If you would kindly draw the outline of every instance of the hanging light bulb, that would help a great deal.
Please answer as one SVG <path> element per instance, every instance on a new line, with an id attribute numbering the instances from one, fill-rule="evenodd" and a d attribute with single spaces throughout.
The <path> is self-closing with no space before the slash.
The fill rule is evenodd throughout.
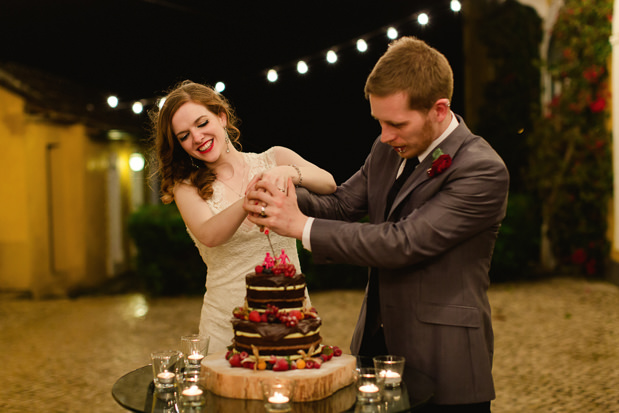
<path id="1" fill-rule="evenodd" d="M 387 31 L 387 37 L 392 40 L 396 39 L 398 36 L 398 30 L 393 27 L 389 27 Z"/>
<path id="2" fill-rule="evenodd" d="M 118 98 L 115 96 L 112 95 L 108 97 L 107 100 L 108 105 L 112 108 L 116 108 L 118 104 Z"/>
<path id="3" fill-rule="evenodd" d="M 452 0 L 450 4 L 452 11 L 457 12 L 461 11 L 461 5 L 460 1 L 456 0 Z"/>
<path id="4" fill-rule="evenodd" d="M 422 25 L 427 25 L 429 21 L 429 18 L 427 14 L 425 13 L 420 13 L 417 19 L 419 24 Z"/>
<path id="5" fill-rule="evenodd" d="M 326 55 L 326 61 L 332 64 L 336 62 L 337 62 L 338 57 L 336 52 L 333 50 L 329 50 Z"/>
<path id="6" fill-rule="evenodd" d="M 215 86 L 215 91 L 219 93 L 220 93 L 224 91 L 226 86 L 225 83 L 221 82 L 217 82 Z"/>
<path id="7" fill-rule="evenodd" d="M 367 51 L 368 47 L 368 46 L 364 39 L 358 39 L 356 43 L 356 46 L 359 52 L 363 53 L 363 52 Z"/>
<path id="8" fill-rule="evenodd" d="M 132 109 L 135 114 L 140 114 L 143 110 L 143 104 L 139 101 L 133 102 Z"/>
<path id="9" fill-rule="evenodd" d="M 276 70 L 274 69 L 270 69 L 267 73 L 267 78 L 270 82 L 274 82 L 277 81 L 278 77 L 278 74 Z"/>
<path id="10" fill-rule="evenodd" d="M 302 60 L 300 60 L 297 64 L 297 70 L 300 74 L 304 74 L 308 72 L 308 66 L 306 62 Z"/>

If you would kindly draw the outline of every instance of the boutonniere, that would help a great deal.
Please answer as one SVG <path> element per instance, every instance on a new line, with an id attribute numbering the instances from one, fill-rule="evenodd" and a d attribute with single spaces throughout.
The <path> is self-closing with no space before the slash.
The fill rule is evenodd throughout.
<path id="1" fill-rule="evenodd" d="M 444 154 L 440 148 L 436 148 L 432 154 L 433 162 L 431 166 L 427 171 L 427 174 L 431 177 L 439 174 L 443 172 L 450 166 L 452 162 L 452 157 L 448 154 Z"/>

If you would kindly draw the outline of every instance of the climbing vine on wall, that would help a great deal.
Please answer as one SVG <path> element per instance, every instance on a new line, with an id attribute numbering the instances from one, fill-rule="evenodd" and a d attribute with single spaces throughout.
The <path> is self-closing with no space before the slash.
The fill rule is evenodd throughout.
<path id="1" fill-rule="evenodd" d="M 530 155 L 527 176 L 528 185 L 539 196 L 542 212 L 542 261 L 546 269 L 565 272 L 582 273 L 591 276 L 602 275 L 609 250 L 609 244 L 606 237 L 609 203 L 612 193 L 611 135 L 608 122 L 610 93 L 608 66 L 611 50 L 612 0 L 565 0 L 553 29 L 546 69 L 552 77 L 552 99 L 541 116 L 536 122 L 527 142 Z"/>

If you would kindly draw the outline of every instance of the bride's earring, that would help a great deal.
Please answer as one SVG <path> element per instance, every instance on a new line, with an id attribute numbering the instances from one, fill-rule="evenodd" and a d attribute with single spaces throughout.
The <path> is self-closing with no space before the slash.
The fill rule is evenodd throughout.
<path id="1" fill-rule="evenodd" d="M 200 166 L 194 162 L 194 158 L 191 155 L 190 158 L 191 164 L 193 168 L 198 169 L 200 168 Z"/>
<path id="2" fill-rule="evenodd" d="M 226 153 L 229 153 L 230 151 L 229 147 L 230 141 L 227 129 L 223 129 L 225 130 L 226 137 L 225 135 L 226 151 Z"/>

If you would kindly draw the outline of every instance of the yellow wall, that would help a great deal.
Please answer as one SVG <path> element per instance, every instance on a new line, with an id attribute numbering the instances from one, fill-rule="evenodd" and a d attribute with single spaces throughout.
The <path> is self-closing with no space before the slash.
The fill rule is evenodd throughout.
<path id="1" fill-rule="evenodd" d="M 89 138 L 86 126 L 79 124 L 67 125 L 51 122 L 36 115 L 24 114 L 24 100 L 0 87 L 0 163 L 3 169 L 0 192 L 5 197 L 0 204 L 0 290 L 30 291 L 35 297 L 62 296 L 74 291 L 99 285 L 130 265 L 129 240 L 126 229 L 131 188 L 130 171 L 126 165 L 134 146 L 130 141 L 110 142 Z M 115 209 L 122 225 L 117 227 L 118 241 L 112 244 L 117 254 L 110 259 L 109 211 L 110 197 L 119 207 Z M 111 169 L 120 185 L 116 193 L 110 194 L 107 187 Z"/>
<path id="2" fill-rule="evenodd" d="M 30 258 L 32 251 L 29 245 L 29 229 L 27 215 L 23 212 L 28 210 L 28 199 L 26 189 L 28 176 L 25 165 L 28 159 L 24 143 L 25 127 L 23 117 L 23 102 L 16 97 L 0 89 L 0 141 L 2 148 L 0 152 L 0 162 L 2 173 L 0 181 L 0 192 L 3 196 L 0 202 L 0 284 L 20 290 L 29 288 L 30 282 L 29 275 L 31 271 Z"/>

